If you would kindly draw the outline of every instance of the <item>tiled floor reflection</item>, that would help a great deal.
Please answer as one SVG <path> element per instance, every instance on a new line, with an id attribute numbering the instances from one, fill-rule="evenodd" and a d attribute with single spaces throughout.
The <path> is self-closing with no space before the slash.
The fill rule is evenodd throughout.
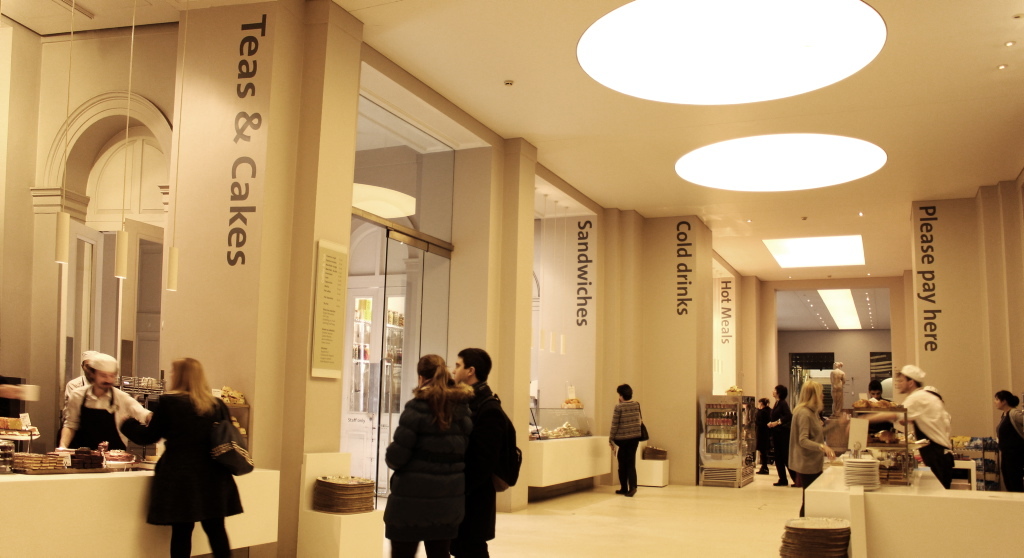
<path id="1" fill-rule="evenodd" d="M 640 488 L 634 499 L 614 494 L 614 486 L 600 486 L 591 491 L 572 494 L 530 504 L 526 510 L 509 514 L 498 514 L 497 538 L 489 544 L 494 558 L 631 557 L 763 557 L 778 556 L 785 520 L 798 516 L 801 500 L 801 489 L 771 486 L 777 477 L 773 474 L 755 476 L 755 482 L 741 489 L 673 486 L 662 488 Z M 385 540 L 385 556 L 390 556 L 390 547 Z M 421 547 L 419 556 L 425 556 Z"/>

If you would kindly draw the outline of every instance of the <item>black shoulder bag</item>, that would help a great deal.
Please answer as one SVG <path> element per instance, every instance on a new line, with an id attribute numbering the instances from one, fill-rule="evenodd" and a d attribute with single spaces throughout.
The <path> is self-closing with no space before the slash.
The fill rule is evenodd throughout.
<path id="1" fill-rule="evenodd" d="M 218 463 L 234 476 L 240 476 L 253 471 L 254 465 L 247 448 L 247 444 L 239 431 L 232 422 L 227 407 L 222 402 L 218 401 L 219 417 L 217 421 L 213 423 L 210 436 L 212 459 Z"/>

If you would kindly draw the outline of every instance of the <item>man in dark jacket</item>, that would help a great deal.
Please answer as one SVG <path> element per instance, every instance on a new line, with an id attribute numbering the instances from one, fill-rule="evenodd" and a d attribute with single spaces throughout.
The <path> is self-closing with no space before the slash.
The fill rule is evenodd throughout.
<path id="1" fill-rule="evenodd" d="M 459 352 L 455 370 L 455 381 L 469 385 L 474 389 L 474 396 L 469 404 L 472 414 L 473 426 L 467 450 L 465 475 L 466 485 L 465 517 L 459 528 L 459 535 L 451 544 L 452 554 L 459 558 L 489 558 L 487 542 L 495 537 L 496 507 L 496 493 L 492 478 L 498 459 L 504 433 L 505 418 L 500 403 L 486 382 L 492 366 L 491 358 L 483 349 L 469 348 Z"/>

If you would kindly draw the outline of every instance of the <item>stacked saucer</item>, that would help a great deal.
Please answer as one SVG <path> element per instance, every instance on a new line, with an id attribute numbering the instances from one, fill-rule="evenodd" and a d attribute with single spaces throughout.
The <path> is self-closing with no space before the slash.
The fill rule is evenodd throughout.
<path id="1" fill-rule="evenodd" d="M 876 489 L 880 486 L 879 471 L 879 461 L 873 458 L 851 458 L 845 460 L 844 465 L 845 484 L 849 486 L 863 485 L 867 491 Z"/>
<path id="2" fill-rule="evenodd" d="M 787 521 L 779 555 L 783 558 L 847 558 L 850 538 L 850 522 L 844 519 L 830 518 L 800 518 Z"/>
<path id="3" fill-rule="evenodd" d="M 316 479 L 314 487 L 313 500 L 313 510 L 322 512 L 340 514 L 347 514 L 362 513 L 372 511 L 374 506 L 374 482 L 369 479 L 345 476 L 321 476 Z"/>

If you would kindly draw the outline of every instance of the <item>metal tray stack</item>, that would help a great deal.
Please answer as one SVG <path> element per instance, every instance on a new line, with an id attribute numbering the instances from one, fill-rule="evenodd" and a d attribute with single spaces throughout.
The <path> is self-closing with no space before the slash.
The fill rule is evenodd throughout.
<path id="1" fill-rule="evenodd" d="M 322 512 L 337 514 L 350 514 L 370 512 L 374 509 L 374 482 L 369 479 L 346 476 L 321 476 L 316 479 L 314 487 L 313 500 L 313 510 Z"/>

